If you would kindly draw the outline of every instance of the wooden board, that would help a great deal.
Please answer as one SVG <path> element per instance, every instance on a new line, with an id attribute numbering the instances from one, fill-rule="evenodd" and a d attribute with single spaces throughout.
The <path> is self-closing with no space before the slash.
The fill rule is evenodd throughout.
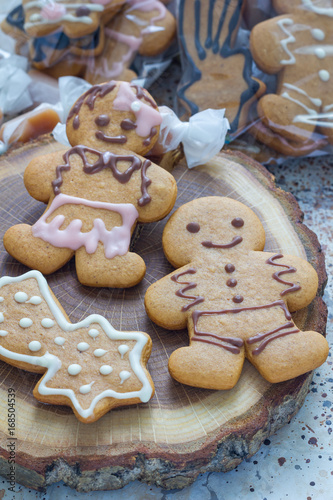
<path id="1" fill-rule="evenodd" d="M 256 452 L 267 437 L 289 421 L 302 405 L 312 378 L 311 373 L 287 382 L 274 385 L 267 383 L 247 361 L 240 380 L 233 390 L 223 392 L 197 389 L 179 384 L 170 377 L 167 369 L 168 357 L 177 348 L 188 344 L 187 331 L 170 332 L 154 325 L 146 315 L 142 301 L 148 285 L 173 270 L 165 258 L 161 246 L 161 236 L 166 220 L 142 226 L 140 235 L 135 242 L 135 250 L 146 260 L 147 272 L 143 282 L 129 290 L 84 287 L 76 280 L 73 261 L 47 279 L 49 284 L 73 323 L 92 313 L 105 315 L 117 330 L 144 330 L 153 338 L 153 350 L 148 366 L 155 383 L 156 395 L 149 403 L 112 411 L 93 424 L 81 424 L 69 408 L 42 404 L 33 399 L 32 390 L 40 376 L 0 363 L 0 473 L 8 478 L 8 389 L 14 389 L 16 398 L 15 427 L 15 479 L 26 486 L 39 489 L 60 480 L 81 491 L 119 488 L 136 479 L 169 488 L 181 488 L 193 482 L 199 473 L 210 471 L 228 471 Z M 176 207 L 194 198 L 209 195 L 230 196 L 250 206 L 257 214 L 265 226 L 267 238 L 266 250 L 294 254 L 308 259 L 319 272 L 319 294 L 310 306 L 295 314 L 296 324 L 303 329 L 314 329 L 324 334 L 327 312 L 321 297 L 326 281 L 324 261 L 316 236 L 302 224 L 302 214 L 295 199 L 275 186 L 273 176 L 262 166 L 243 156 L 223 152 L 205 166 L 189 170 L 182 161 L 172 170 L 179 186 Z M 25 167 L 32 157 L 61 147 L 49 139 L 44 139 L 17 149 L 0 159 L 0 238 L 9 226 L 20 222 L 33 223 L 44 210 L 44 205 L 33 200 L 25 191 L 22 176 Z M 1 246 L 0 264 L 1 274 L 18 275 L 28 270 L 9 256 Z"/>

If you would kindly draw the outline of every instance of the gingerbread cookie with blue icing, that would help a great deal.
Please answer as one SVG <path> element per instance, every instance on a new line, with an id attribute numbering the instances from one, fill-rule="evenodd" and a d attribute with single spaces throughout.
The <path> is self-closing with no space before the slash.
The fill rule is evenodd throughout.
<path id="1" fill-rule="evenodd" d="M 102 85 L 93 86 L 77 100 L 69 114 L 67 125 L 68 138 L 72 146 L 69 150 L 65 150 L 34 158 L 27 167 L 24 174 L 24 183 L 30 195 L 47 204 L 46 210 L 34 225 L 18 224 L 8 229 L 4 236 L 4 245 L 9 254 L 22 263 L 45 274 L 51 273 L 62 267 L 75 255 L 76 269 L 79 281 L 86 286 L 129 287 L 140 283 L 145 273 L 145 262 L 138 254 L 129 251 L 131 236 L 137 222 L 145 223 L 160 220 L 170 212 L 175 202 L 177 190 L 175 178 L 162 168 L 142 156 L 154 145 L 158 137 L 161 116 L 154 100 L 146 90 L 128 83 L 111 81 Z"/>
<path id="2" fill-rule="evenodd" d="M 256 25 L 251 32 L 250 43 L 251 51 L 256 64 L 267 73 L 277 75 L 277 84 L 276 93 L 263 96 L 258 103 L 258 114 L 261 120 L 252 131 L 261 141 L 282 153 L 294 155 L 306 154 L 329 143 L 333 143 L 333 97 L 332 80 L 333 76 L 332 53 L 333 29 L 333 2 L 304 0 L 289 2 L 282 0 L 274 0 L 273 5 L 280 15 Z"/>
<path id="3" fill-rule="evenodd" d="M 16 277 L 3 276 L 0 280 L 0 359 L 16 367 L 43 375 L 34 389 L 34 397 L 44 403 L 70 406 L 79 420 L 85 423 L 94 422 L 111 409 L 120 406 L 148 402 L 154 393 L 154 386 L 146 365 L 151 352 L 152 343 L 150 338 L 146 333 L 137 331 L 125 332 L 115 330 L 106 318 L 97 314 L 92 314 L 78 323 L 71 323 L 66 314 L 48 286 L 42 274 L 37 271 L 30 271 L 26 274 Z"/>
<path id="4" fill-rule="evenodd" d="M 267 381 L 274 383 L 281 382 L 298 376 L 316 368 L 324 362 L 328 354 L 328 343 L 322 335 L 314 331 L 301 331 L 293 320 L 292 313 L 307 306 L 316 295 L 318 284 L 317 273 L 307 261 L 299 257 L 264 251 L 265 235 L 263 225 L 253 211 L 243 204 L 230 198 L 217 197 L 197 198 L 180 207 L 170 218 L 165 227 L 163 235 L 163 247 L 166 257 L 177 270 L 151 285 L 146 292 L 145 305 L 149 317 L 163 328 L 174 330 L 188 328 L 190 344 L 173 352 L 169 359 L 169 372 L 176 380 L 187 385 L 211 389 L 230 389 L 237 384 L 246 357 Z"/>
<path id="5" fill-rule="evenodd" d="M 178 31 L 185 69 L 184 77 L 178 92 L 180 102 L 185 108 L 187 113 L 191 115 L 208 108 L 219 109 L 225 108 L 225 114 L 229 121 L 232 135 L 237 133 L 248 124 L 248 112 L 251 105 L 265 90 L 265 85 L 259 80 L 252 76 L 252 58 L 249 48 L 235 44 L 245 4 L 244 0 L 231 1 L 227 0 L 180 0 L 178 19 Z"/>

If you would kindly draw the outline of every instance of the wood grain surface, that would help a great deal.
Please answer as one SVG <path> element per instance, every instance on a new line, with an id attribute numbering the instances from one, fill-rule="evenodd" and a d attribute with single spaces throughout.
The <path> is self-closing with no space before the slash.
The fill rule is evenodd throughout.
<path id="1" fill-rule="evenodd" d="M 143 301 L 147 287 L 173 269 L 164 256 L 160 241 L 166 220 L 141 226 L 134 248 L 145 260 L 147 267 L 146 276 L 140 284 L 130 289 L 87 288 L 77 281 L 73 261 L 46 279 L 72 322 L 78 322 L 93 312 L 106 317 L 116 329 L 146 331 L 153 339 L 153 350 L 148 365 L 157 393 L 149 403 L 111 411 L 93 425 L 80 423 L 69 408 L 38 403 L 33 397 L 32 391 L 40 376 L 0 363 L 0 474 L 8 476 L 8 388 L 14 389 L 16 397 L 16 481 L 38 490 L 59 480 L 80 491 L 119 488 L 136 479 L 168 488 L 179 488 L 189 485 L 201 472 L 230 470 L 257 451 L 267 437 L 289 421 L 302 405 L 312 377 L 310 373 L 287 382 L 271 385 L 246 361 L 239 384 L 230 391 L 208 391 L 181 385 L 170 377 L 167 367 L 170 354 L 179 347 L 188 345 L 187 331 L 167 331 L 153 324 L 145 313 Z M 319 273 L 319 293 L 311 305 L 293 316 L 299 328 L 324 332 L 327 313 L 321 297 L 326 281 L 324 259 L 316 236 L 302 224 L 302 214 L 294 197 L 275 186 L 273 176 L 261 165 L 241 155 L 225 152 L 218 155 L 205 166 L 189 170 L 183 160 L 172 170 L 178 184 L 178 196 L 175 208 L 197 197 L 212 195 L 229 196 L 244 203 L 253 209 L 263 222 L 267 237 L 266 250 L 297 255 L 308 259 Z M 15 149 L 0 159 L 0 237 L 11 226 L 20 222 L 33 224 L 44 210 L 44 205 L 31 198 L 23 186 L 23 170 L 32 157 L 63 147 L 46 137 L 34 143 Z M 1 245 L 0 265 L 2 275 L 20 275 L 28 270 L 9 256 Z"/>

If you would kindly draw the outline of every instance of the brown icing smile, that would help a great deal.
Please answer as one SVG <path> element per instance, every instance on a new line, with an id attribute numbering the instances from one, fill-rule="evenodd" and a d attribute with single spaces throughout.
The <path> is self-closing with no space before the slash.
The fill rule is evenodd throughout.
<path id="1" fill-rule="evenodd" d="M 105 142 L 112 143 L 123 144 L 127 142 L 127 137 L 124 135 L 116 136 L 114 137 L 108 136 L 101 131 L 96 131 L 95 134 L 96 138 Z"/>
<path id="2" fill-rule="evenodd" d="M 211 241 L 204 241 L 201 243 L 204 247 L 209 248 L 231 248 L 239 244 L 243 241 L 243 238 L 239 236 L 235 236 L 230 243 L 224 244 L 216 244 Z"/>

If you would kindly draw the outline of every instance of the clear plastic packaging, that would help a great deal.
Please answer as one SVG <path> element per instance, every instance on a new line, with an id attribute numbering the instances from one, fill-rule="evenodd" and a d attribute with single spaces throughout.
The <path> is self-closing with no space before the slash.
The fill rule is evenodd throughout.
<path id="1" fill-rule="evenodd" d="M 79 76 L 94 84 L 114 79 L 130 81 L 138 75 L 131 67 L 136 55 L 140 55 L 146 58 L 160 56 L 162 62 L 164 53 L 175 39 L 176 29 L 175 17 L 161 0 L 43 0 L 37 1 L 23 0 L 4 16 L 1 26 L 2 32 L 15 39 L 16 53 L 27 56 L 32 67 L 57 78 L 66 75 Z"/>
<path id="2" fill-rule="evenodd" d="M 212 107 L 226 109 L 226 116 L 230 122 L 228 141 L 231 149 L 239 149 L 263 162 L 282 161 L 287 156 L 307 156 L 333 152 L 333 73 L 331 65 L 333 50 L 333 2 L 325 0 L 247 0 L 217 0 L 213 1 L 179 0 L 177 18 L 182 66 L 182 77 L 178 88 L 179 114 L 188 116 L 200 110 Z"/>

